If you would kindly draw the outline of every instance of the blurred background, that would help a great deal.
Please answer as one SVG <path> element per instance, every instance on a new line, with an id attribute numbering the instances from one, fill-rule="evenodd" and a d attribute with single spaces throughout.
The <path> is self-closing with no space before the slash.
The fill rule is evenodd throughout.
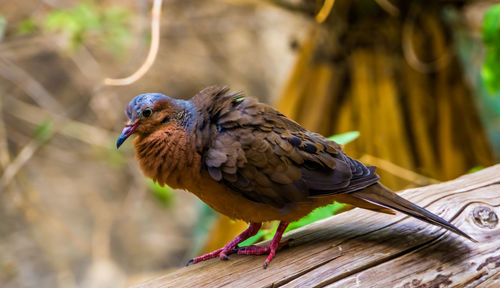
<path id="1" fill-rule="evenodd" d="M 154 35 L 151 31 L 153 1 L 136 1 L 17 0 L 0 2 L 0 287 L 125 287 L 166 273 L 181 266 L 192 256 L 220 247 L 245 228 L 245 224 L 217 215 L 189 193 L 158 186 L 145 178 L 139 170 L 130 140 L 118 152 L 114 145 L 126 119 L 124 109 L 133 96 L 147 92 L 160 92 L 175 98 L 189 98 L 207 85 L 227 85 L 272 105 L 307 128 L 327 136 L 338 135 L 347 153 L 377 167 L 383 183 L 396 190 L 439 183 L 499 162 L 500 153 L 500 5 L 497 1 L 319 0 L 164 0 L 161 6 L 159 44 L 155 59 L 140 78 L 130 84 L 104 79 L 126 77 L 139 69 L 147 57 Z M 339 204 L 310 217 L 307 223 L 349 209 Z M 265 230 L 258 238 L 266 238 Z"/>

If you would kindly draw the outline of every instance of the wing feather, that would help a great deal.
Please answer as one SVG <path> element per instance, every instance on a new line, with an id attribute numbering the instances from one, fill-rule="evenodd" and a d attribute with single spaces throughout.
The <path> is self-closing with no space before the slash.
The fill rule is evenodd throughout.
<path id="1" fill-rule="evenodd" d="M 373 168 L 369 168 L 343 154 L 340 145 L 318 134 L 307 131 L 294 121 L 288 119 L 270 106 L 260 103 L 254 98 L 242 98 L 241 94 L 218 93 L 211 102 L 222 107 L 212 107 L 208 111 L 215 111 L 211 119 L 212 131 L 218 131 L 212 138 L 211 144 L 205 155 L 205 164 L 212 178 L 230 187 L 247 198 L 257 202 L 269 204 L 281 208 L 302 201 L 309 201 L 313 197 L 319 197 L 332 194 L 352 192 L 376 183 L 379 179 Z"/>

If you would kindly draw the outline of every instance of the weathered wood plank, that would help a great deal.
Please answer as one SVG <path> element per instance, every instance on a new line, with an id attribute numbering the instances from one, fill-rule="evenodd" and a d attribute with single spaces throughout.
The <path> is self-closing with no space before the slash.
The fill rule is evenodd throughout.
<path id="1" fill-rule="evenodd" d="M 490 287 L 500 284 L 500 224 L 491 228 L 478 226 L 474 220 L 473 210 L 483 206 L 500 216 L 500 164 L 452 181 L 402 192 L 404 197 L 453 222 L 458 227 L 480 242 L 474 243 L 438 228 L 400 214 L 393 216 L 357 209 L 312 224 L 286 234 L 285 239 L 293 239 L 293 246 L 280 251 L 266 271 L 261 267 L 265 257 L 232 255 L 229 261 L 212 260 L 187 267 L 134 287 L 178 287 L 183 286 L 196 287 L 200 286 L 263 287 L 394 287 L 440 287 L 451 286 Z M 487 217 L 488 213 L 482 212 L 475 217 Z"/>

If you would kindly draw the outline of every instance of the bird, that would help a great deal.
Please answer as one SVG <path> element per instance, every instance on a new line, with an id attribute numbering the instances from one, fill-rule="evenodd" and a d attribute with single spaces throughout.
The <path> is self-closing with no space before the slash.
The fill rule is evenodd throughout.
<path id="1" fill-rule="evenodd" d="M 264 269 L 268 266 L 278 249 L 286 245 L 281 239 L 289 223 L 305 216 L 315 209 L 335 202 L 344 203 L 377 212 L 392 214 L 398 211 L 428 223 L 439 226 L 475 242 L 473 238 L 447 221 L 425 209 L 401 197 L 381 184 L 373 166 L 368 166 L 346 155 L 339 144 L 316 133 L 307 130 L 272 107 L 238 91 L 232 91 L 226 86 L 211 86 L 202 90 L 188 100 L 177 99 L 158 93 L 146 93 L 135 96 L 129 103 L 125 111 L 129 119 L 116 143 L 118 149 L 130 135 L 137 135 L 133 141 L 137 161 L 144 174 L 159 184 L 189 191 L 215 210 L 231 218 L 245 221 L 250 224 L 247 229 L 223 247 L 207 254 L 188 260 L 187 265 L 218 257 L 226 261 L 231 254 L 259 255 L 266 254 Z M 257 234 L 263 222 L 279 221 L 279 225 L 271 241 L 265 246 L 238 246 L 241 242 Z"/>

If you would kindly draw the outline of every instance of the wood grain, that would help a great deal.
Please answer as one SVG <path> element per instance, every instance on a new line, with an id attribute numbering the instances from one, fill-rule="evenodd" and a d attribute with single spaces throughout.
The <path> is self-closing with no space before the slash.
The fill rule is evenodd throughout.
<path id="1" fill-rule="evenodd" d="M 393 216 L 357 209 L 317 222 L 286 234 L 284 239 L 293 239 L 292 246 L 281 250 L 266 271 L 262 267 L 265 257 L 232 255 L 228 261 L 212 260 L 187 267 L 134 287 L 138 288 L 177 287 L 399 287 L 407 288 L 422 287 L 494 287 L 500 285 L 500 225 L 493 223 L 500 215 L 500 164 L 472 174 L 463 176 L 453 181 L 405 191 L 400 194 L 446 219 L 452 219 L 452 223 L 480 242 L 474 243 L 438 228 L 400 214 Z M 484 219 L 483 225 L 476 224 L 475 216 Z M 493 228 L 487 227 L 491 221 Z"/>

